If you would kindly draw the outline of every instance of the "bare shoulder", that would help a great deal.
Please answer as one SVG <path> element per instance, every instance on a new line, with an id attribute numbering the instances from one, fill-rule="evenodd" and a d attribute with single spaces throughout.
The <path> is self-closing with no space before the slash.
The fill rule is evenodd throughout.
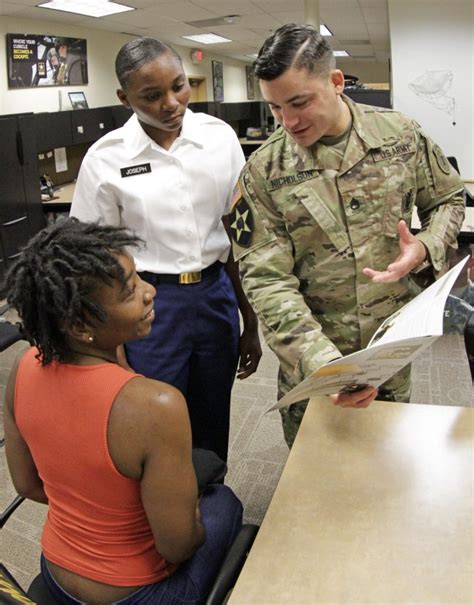
<path id="1" fill-rule="evenodd" d="M 9 376 L 6 389 L 6 395 L 5 399 L 6 405 L 13 417 L 14 415 L 14 396 L 16 380 L 18 369 L 20 364 L 22 360 L 31 350 L 31 348 L 27 348 L 26 350 L 22 350 L 15 358 Z"/>
<path id="2" fill-rule="evenodd" d="M 119 470 L 128 477 L 140 478 L 144 460 L 159 449 L 162 453 L 169 449 L 178 450 L 191 448 L 191 429 L 185 400 L 180 391 L 172 386 L 162 382 L 138 376 L 125 385 L 115 399 L 109 419 L 108 430 L 108 443 L 111 456 Z"/>
<path id="3" fill-rule="evenodd" d="M 171 385 L 160 381 L 147 378 L 141 376 L 137 376 L 126 384 L 118 395 L 115 403 L 125 408 L 131 407 L 130 412 L 142 414 L 148 412 L 159 415 L 178 414 L 181 410 L 186 409 L 186 404 L 183 396 L 180 391 Z"/>

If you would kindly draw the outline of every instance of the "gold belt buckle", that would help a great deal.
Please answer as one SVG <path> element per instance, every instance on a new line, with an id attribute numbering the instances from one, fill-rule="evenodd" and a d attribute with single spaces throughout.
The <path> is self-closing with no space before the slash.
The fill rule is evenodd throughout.
<path id="1" fill-rule="evenodd" d="M 195 272 L 191 272 L 181 273 L 179 276 L 179 284 L 190 284 L 197 283 L 201 281 L 201 274 L 200 270 Z"/>

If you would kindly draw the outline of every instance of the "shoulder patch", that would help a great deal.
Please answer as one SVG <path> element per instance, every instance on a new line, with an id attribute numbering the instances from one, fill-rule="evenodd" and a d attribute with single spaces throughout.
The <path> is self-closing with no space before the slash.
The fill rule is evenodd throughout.
<path id="1" fill-rule="evenodd" d="M 442 172 L 449 175 L 451 171 L 451 166 L 439 145 L 435 144 L 432 149 L 436 159 L 438 165 Z"/>
<path id="2" fill-rule="evenodd" d="M 240 194 L 240 198 L 235 205 L 233 205 L 230 217 L 231 238 L 240 246 L 244 248 L 247 248 L 251 246 L 253 238 L 254 224 L 254 219 L 251 208 L 244 198 Z"/>
<path id="3" fill-rule="evenodd" d="M 239 182 L 237 182 L 234 188 L 230 204 L 231 211 L 234 207 L 240 200 L 243 196 L 240 187 Z"/>

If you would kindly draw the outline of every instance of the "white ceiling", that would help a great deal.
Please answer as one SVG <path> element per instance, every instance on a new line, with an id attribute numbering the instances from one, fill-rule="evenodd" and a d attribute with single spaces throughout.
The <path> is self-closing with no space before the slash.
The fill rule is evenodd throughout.
<path id="1" fill-rule="evenodd" d="M 204 49 L 216 54 L 250 62 L 249 54 L 256 53 L 271 31 L 286 23 L 303 23 L 305 19 L 305 0 L 121 0 L 122 4 L 133 6 L 136 10 L 100 18 L 92 18 L 79 15 L 40 8 L 36 6 L 41 0 L 18 0 L 0 1 L 0 15 L 73 24 L 79 26 L 143 36 L 155 37 L 172 44 Z M 320 19 L 332 32 L 331 44 L 334 50 L 346 50 L 356 61 L 387 61 L 390 55 L 387 0 L 319 0 Z M 181 38 L 183 36 L 210 32 L 229 38 L 232 42 L 206 46 Z M 206 26 L 190 22 L 220 18 L 229 15 L 241 15 L 237 23 Z"/>

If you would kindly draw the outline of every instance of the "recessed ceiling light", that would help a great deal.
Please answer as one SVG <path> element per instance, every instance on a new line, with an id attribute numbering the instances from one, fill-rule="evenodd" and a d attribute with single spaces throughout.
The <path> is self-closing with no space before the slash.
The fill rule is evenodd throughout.
<path id="1" fill-rule="evenodd" d="M 94 17 L 101 17 L 133 10 L 137 10 L 135 8 L 105 0 L 51 0 L 51 1 L 36 5 L 37 7 L 84 15 Z"/>
<path id="2" fill-rule="evenodd" d="M 210 33 L 205 34 L 186 36 L 182 36 L 182 38 L 187 39 L 203 44 L 210 44 L 223 43 L 232 42 L 232 40 Z"/>
<path id="3" fill-rule="evenodd" d="M 324 36 L 333 36 L 332 32 L 323 24 L 321 24 L 319 29 L 319 33 Z"/>
<path id="4" fill-rule="evenodd" d="M 336 50 L 332 52 L 335 57 L 348 57 L 350 56 L 348 52 L 344 50 Z"/>

